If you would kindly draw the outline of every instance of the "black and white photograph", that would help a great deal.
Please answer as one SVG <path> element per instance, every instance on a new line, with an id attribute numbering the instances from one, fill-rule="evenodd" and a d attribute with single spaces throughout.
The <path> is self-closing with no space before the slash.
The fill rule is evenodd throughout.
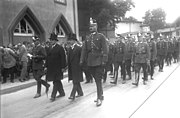
<path id="1" fill-rule="evenodd" d="M 0 0 L 0 118 L 180 118 L 180 96 L 179 94 L 180 86 L 180 0 Z"/>

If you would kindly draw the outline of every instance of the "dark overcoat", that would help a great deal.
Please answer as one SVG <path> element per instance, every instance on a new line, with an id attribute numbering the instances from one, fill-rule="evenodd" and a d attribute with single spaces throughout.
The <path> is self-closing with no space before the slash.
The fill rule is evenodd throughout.
<path id="1" fill-rule="evenodd" d="M 55 46 L 50 49 L 46 59 L 46 64 L 47 70 L 46 77 L 47 81 L 55 81 L 57 79 L 61 79 L 59 80 L 63 79 L 63 75 L 62 68 L 63 70 L 66 66 L 66 57 L 64 48 L 58 44 L 55 45 Z"/>
<path id="2" fill-rule="evenodd" d="M 80 65 L 81 50 L 81 46 L 77 44 L 75 44 L 73 49 L 70 47 L 68 50 L 68 74 L 69 80 L 73 80 L 74 83 L 81 82 L 83 81 L 83 74 L 82 69 Z"/>

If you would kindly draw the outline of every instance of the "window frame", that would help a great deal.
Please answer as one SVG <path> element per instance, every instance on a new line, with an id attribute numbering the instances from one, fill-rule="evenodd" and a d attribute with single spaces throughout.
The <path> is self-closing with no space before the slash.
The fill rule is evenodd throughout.
<path id="1" fill-rule="evenodd" d="M 61 28 L 61 32 L 62 31 L 64 35 L 57 35 L 57 37 L 65 37 L 65 35 L 66 37 L 65 32 L 60 23 L 58 23 L 55 28 L 54 30 L 55 34 L 57 34 L 56 30 L 57 32 L 56 28 L 58 24 L 59 28 L 60 30 Z"/>
<path id="2" fill-rule="evenodd" d="M 61 2 L 63 1 L 61 0 L 54 0 L 54 2 L 59 4 L 66 5 L 67 5 L 67 1 L 65 0 L 63 0 L 65 2 Z"/>
<path id="3" fill-rule="evenodd" d="M 30 24 L 28 22 L 25 18 L 21 19 L 17 25 L 15 26 L 19 25 L 18 29 L 19 29 L 20 32 L 18 33 L 15 32 L 16 27 L 15 28 L 13 32 L 13 35 L 16 36 L 34 36 L 34 31 Z M 21 26 L 20 21 L 23 20 L 27 23 L 26 24 L 26 33 L 21 33 Z M 28 25 L 29 27 L 32 31 L 32 33 L 28 33 Z"/>

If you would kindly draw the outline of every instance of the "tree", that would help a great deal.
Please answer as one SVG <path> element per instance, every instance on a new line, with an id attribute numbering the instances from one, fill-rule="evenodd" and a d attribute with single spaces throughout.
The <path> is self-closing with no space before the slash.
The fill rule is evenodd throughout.
<path id="1" fill-rule="evenodd" d="M 176 27 L 180 27 L 180 17 L 179 17 L 175 20 L 174 24 Z"/>
<path id="2" fill-rule="evenodd" d="M 166 24 L 165 20 L 166 18 L 166 14 L 164 10 L 160 8 L 156 8 L 158 9 L 155 9 L 151 11 L 149 10 L 145 12 L 145 17 L 143 17 L 144 21 L 144 23 L 149 25 L 152 32 L 153 31 L 154 32 L 159 29 L 164 28 L 165 24 Z"/>
<path id="3" fill-rule="evenodd" d="M 131 16 L 128 17 L 123 19 L 125 21 L 133 22 L 138 21 L 137 19 Z"/>
<path id="4" fill-rule="evenodd" d="M 124 17 L 127 11 L 130 11 L 133 6 L 134 8 L 134 2 L 133 4 L 132 0 L 85 0 L 85 4 L 87 5 L 86 10 L 88 10 L 89 16 L 97 20 L 98 24 L 99 27 L 101 28 L 107 26 L 107 24 L 110 24 L 111 26 L 115 26 L 116 23 L 120 21 L 121 21 L 122 17 Z"/>

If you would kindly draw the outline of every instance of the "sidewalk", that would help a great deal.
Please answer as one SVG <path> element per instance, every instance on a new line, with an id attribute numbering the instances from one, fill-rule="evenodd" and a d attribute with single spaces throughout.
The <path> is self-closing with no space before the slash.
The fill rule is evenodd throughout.
<path id="1" fill-rule="evenodd" d="M 14 81 L 14 83 L 9 82 L 9 81 L 8 79 L 7 83 L 4 84 L 0 83 L 0 95 L 6 94 L 18 91 L 24 89 L 28 88 L 32 86 L 36 85 L 36 80 L 32 77 L 34 76 L 30 75 L 30 79 L 28 81 L 20 82 L 17 77 Z M 68 74 L 66 71 L 64 74 L 64 78 L 65 78 L 69 75 Z M 43 78 L 44 80 L 44 75 Z"/>

